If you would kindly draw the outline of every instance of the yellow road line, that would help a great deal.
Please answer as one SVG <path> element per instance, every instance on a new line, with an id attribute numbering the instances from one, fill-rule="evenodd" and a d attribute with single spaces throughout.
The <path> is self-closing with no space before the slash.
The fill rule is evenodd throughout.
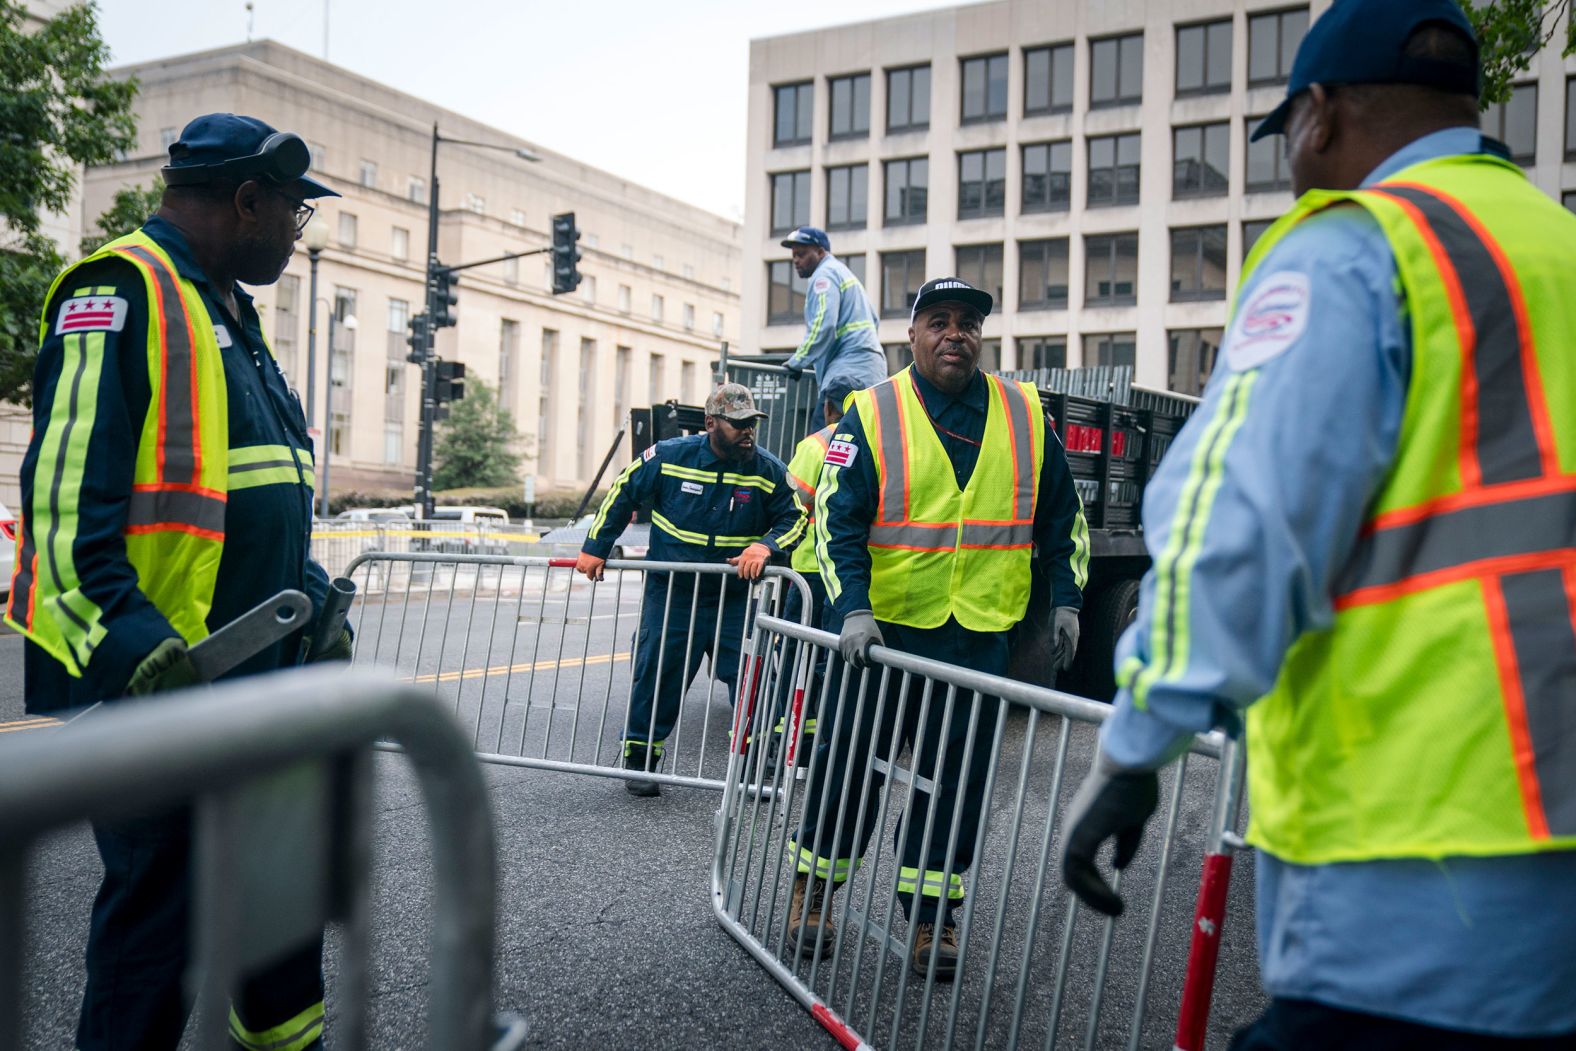
<path id="1" fill-rule="evenodd" d="M 50 717 L 34 717 L 11 722 L 0 723 L 0 733 L 16 732 L 26 730 L 52 728 L 63 724 L 60 720 Z"/>
<path id="2" fill-rule="evenodd" d="M 419 676 L 404 680 L 418 683 L 451 682 L 466 679 L 482 678 L 488 675 L 551 670 L 561 668 L 584 667 L 627 661 L 632 657 L 629 651 L 614 654 L 593 656 L 585 659 L 551 660 L 511 665 L 501 665 Z"/>

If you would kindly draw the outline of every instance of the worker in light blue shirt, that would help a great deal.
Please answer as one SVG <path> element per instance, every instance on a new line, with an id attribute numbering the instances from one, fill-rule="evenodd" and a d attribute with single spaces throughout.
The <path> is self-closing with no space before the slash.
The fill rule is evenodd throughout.
<path id="1" fill-rule="evenodd" d="M 1430 377 L 1414 377 L 1413 319 L 1388 237 L 1367 209 L 1343 204 L 1315 212 L 1270 245 L 1244 282 L 1206 398 L 1145 490 L 1145 536 L 1156 565 L 1144 579 L 1138 616 L 1117 650 L 1119 691 L 1092 770 L 1069 812 L 1062 867 L 1067 883 L 1089 906 L 1116 915 L 1123 906 L 1094 865 L 1101 844 L 1115 838 L 1119 863 L 1129 861 L 1155 800 L 1155 771 L 1179 755 L 1193 734 L 1221 726 L 1236 731 L 1243 711 L 1276 688 L 1293 643 L 1333 625 L 1343 572 L 1400 452 L 1417 436 L 1402 431 L 1408 404 Z M 1257 928 L 1262 979 L 1272 1007 L 1230 1045 L 1237 1051 L 1301 1048 L 1571 1048 L 1576 1037 L 1576 849 L 1485 856 L 1401 857 L 1298 865 L 1261 850 L 1258 856 Z M 1450 0 L 1337 0 L 1301 44 L 1285 103 L 1254 134 L 1285 134 L 1296 190 L 1370 188 L 1426 160 L 1504 150 L 1477 130 L 1477 48 L 1461 10 Z M 1279 293 L 1273 318 L 1251 309 L 1273 282 Z"/>
<path id="2" fill-rule="evenodd" d="M 810 416 L 809 431 L 817 430 L 826 423 L 825 404 L 828 400 L 840 408 L 849 393 L 871 387 L 887 378 L 886 360 L 878 339 L 878 315 L 861 282 L 846 265 L 831 254 L 829 236 L 818 228 L 805 226 L 795 230 L 780 243 L 792 250 L 792 262 L 799 277 L 808 280 L 805 314 L 806 336 L 784 366 L 791 378 L 797 381 L 806 369 L 813 369 L 820 394 Z"/>

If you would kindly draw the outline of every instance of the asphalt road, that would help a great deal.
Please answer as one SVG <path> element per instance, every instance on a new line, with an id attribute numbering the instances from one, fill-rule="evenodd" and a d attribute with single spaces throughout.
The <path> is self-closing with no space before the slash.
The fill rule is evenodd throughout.
<path id="1" fill-rule="evenodd" d="M 712 913 L 709 879 L 720 794 L 702 788 L 670 787 L 657 799 L 632 799 L 616 779 L 489 763 L 501 875 L 497 963 L 498 1003 L 529 1017 L 532 1048 L 835 1048 L 836 1042 L 721 926 Z M 357 608 L 358 660 L 388 666 L 439 691 L 484 752 L 599 765 L 611 765 L 622 725 L 639 597 L 638 582 L 612 574 L 595 591 L 562 575 L 497 580 L 475 592 L 450 596 L 446 577 L 402 580 L 398 570 Z M 1038 719 L 1016 846 L 1010 838 L 1030 720 L 1020 711 L 1005 722 L 995 808 L 982 862 L 976 869 L 978 911 L 957 1017 L 971 1047 L 989 934 L 1002 907 L 1003 953 L 992 983 L 1010 1007 L 1020 956 L 1031 960 L 1018 1043 L 1042 1047 L 1066 915 L 1061 895 L 1036 882 L 1059 719 Z M 377 755 L 372 1038 L 378 1048 L 423 1047 L 431 885 L 427 818 L 403 757 Z M 29 1048 L 69 1048 L 82 984 L 82 951 L 99 865 L 85 826 L 59 832 L 35 854 L 28 911 L 31 939 L 27 960 Z M 1150 978 L 1152 1009 L 1138 1046 L 1170 1047 L 1170 1023 L 1181 987 L 1213 763 L 1200 760 L 1183 788 L 1171 872 L 1160 903 L 1160 938 Z M 1236 865 L 1208 1045 L 1215 1048 L 1261 1007 L 1252 940 L 1251 857 Z M 686 778 L 721 778 L 731 713 L 724 692 L 701 675 L 689 696 L 664 769 Z M 1092 1047 L 1123 1047 L 1142 948 L 1143 920 L 1134 916 L 1116 925 L 1104 1011 Z M 1082 912 L 1072 934 L 1058 1047 L 1082 1046 L 1103 928 Z M 866 966 L 863 989 L 849 993 L 850 946 L 832 1002 L 861 1025 L 872 1002 L 880 1006 L 869 1034 L 881 1046 L 919 1046 L 917 1026 L 886 1020 L 900 966 L 890 961 L 879 990 Z M 765 859 L 779 849 L 786 818 L 742 797 L 734 828 L 755 828 L 754 882 L 739 875 L 744 901 L 771 901 Z M 0 733 L 49 733 L 22 722 L 19 639 L 0 637 Z M 1159 840 L 1147 843 L 1124 882 L 1146 918 Z M 1072 732 L 1061 802 L 1082 776 L 1092 741 L 1086 727 Z M 926 1045 L 935 1048 L 951 991 L 938 988 Z M 1007 1046 L 999 1002 L 985 1030 L 987 1047 Z M 776 948 L 768 908 L 755 933 Z M 337 967 L 330 951 L 330 1048 Z M 884 927 L 883 897 L 869 898 L 876 927 Z M 871 847 L 891 867 L 891 835 Z M 826 994 L 832 968 L 823 965 L 814 984 Z M 1034 927 L 1027 920 L 1035 899 L 1043 903 Z M 887 934 L 904 935 L 900 916 Z M 917 988 L 904 993 L 912 1013 Z"/>

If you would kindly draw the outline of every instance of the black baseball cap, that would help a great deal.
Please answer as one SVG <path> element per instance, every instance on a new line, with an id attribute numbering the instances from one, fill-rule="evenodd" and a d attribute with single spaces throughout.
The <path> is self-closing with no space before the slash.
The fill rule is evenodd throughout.
<path id="1" fill-rule="evenodd" d="M 982 317 L 990 314 L 994 304 L 993 297 L 988 293 L 974 287 L 956 277 L 944 277 L 929 281 L 922 285 L 911 309 L 911 324 L 923 310 L 943 302 L 962 302 L 977 309 Z"/>
<path id="2" fill-rule="evenodd" d="M 337 192 L 305 174 L 310 166 L 310 151 L 305 142 L 294 133 L 281 133 L 258 118 L 228 113 L 216 113 L 199 116 L 186 125 L 179 138 L 169 148 L 170 163 L 162 170 L 168 185 L 190 185 L 225 177 L 237 179 L 264 178 L 278 186 L 294 190 L 302 199 L 340 196 Z"/>
<path id="3" fill-rule="evenodd" d="M 792 247 L 796 245 L 811 245 L 830 252 L 830 243 L 828 235 L 821 229 L 809 226 L 802 226 L 792 232 L 779 243 L 784 247 Z"/>
<path id="4" fill-rule="evenodd" d="M 1457 0 L 1339 0 L 1312 24 L 1297 50 L 1285 98 L 1252 132 L 1251 141 L 1282 132 L 1293 99 L 1313 84 L 1416 84 L 1454 93 L 1479 95 L 1481 78 L 1476 58 L 1477 38 Z M 1474 47 L 1474 63 L 1470 72 L 1457 64 L 1404 54 L 1407 42 L 1417 30 L 1433 23 L 1459 31 Z"/>

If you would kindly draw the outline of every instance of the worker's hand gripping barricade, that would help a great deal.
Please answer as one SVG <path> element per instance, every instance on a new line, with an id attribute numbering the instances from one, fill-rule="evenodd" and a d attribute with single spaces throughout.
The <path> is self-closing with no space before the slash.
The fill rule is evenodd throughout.
<path id="1" fill-rule="evenodd" d="M 729 564 L 609 560 L 599 582 L 573 572 L 574 560 L 543 557 L 374 552 L 357 557 L 345 571 L 365 596 L 355 611 L 355 666 L 378 666 L 437 694 L 468 730 L 474 750 L 487 762 L 721 790 L 735 745 L 742 751 L 748 741 L 729 737 L 736 711 L 764 710 L 772 702 L 759 694 L 767 664 L 781 660 L 782 640 L 775 637 L 769 650 L 755 641 L 757 615 L 782 613 L 788 589 L 797 589 L 805 618 L 811 608 L 807 584 L 792 570 L 769 566 L 758 581 L 743 581 Z M 626 741 L 644 744 L 650 760 L 639 770 L 625 769 Z M 391 582 L 367 596 L 366 580 Z"/>
<path id="2" fill-rule="evenodd" d="M 117 702 L 65 731 L 0 740 L 0 1051 L 46 1045 L 22 1030 L 27 891 L 24 875 L 30 850 L 54 829 L 80 821 L 139 817 L 189 804 L 193 814 L 193 973 L 203 975 L 193 1045 L 203 1051 L 230 1047 L 228 997 L 244 975 L 320 938 L 325 921 L 340 922 L 338 979 L 327 1006 L 337 1046 L 358 1051 L 369 1046 L 372 751 L 380 740 L 394 741 L 408 753 L 429 811 L 434 886 L 428 1047 L 517 1049 L 525 1038 L 523 1024 L 492 1013 L 496 886 L 494 838 L 484 776 L 457 724 L 426 692 L 379 675 L 319 669 L 289 671 L 141 702 Z"/>
<path id="3" fill-rule="evenodd" d="M 817 731 L 798 777 L 790 748 L 755 753 L 749 774 L 725 792 L 712 873 L 714 908 L 721 924 L 847 1047 L 997 1048 L 1001 1047 L 1172 1048 L 1201 1051 L 1207 1035 L 1219 1046 L 1231 1026 L 1207 1027 L 1215 959 L 1224 935 L 1230 952 L 1251 953 L 1251 924 L 1224 925 L 1241 771 L 1237 744 L 1218 734 L 1198 738 L 1182 761 L 1162 774 L 1162 805 L 1133 864 L 1113 879 L 1128 908 L 1116 922 L 1080 907 L 1062 886 L 1057 859 L 1063 816 L 1095 750 L 1095 732 L 1109 710 L 1106 705 L 876 646 L 863 670 L 842 663 L 834 635 L 762 616 L 757 622 L 760 651 L 785 655 L 764 665 L 763 696 L 780 691 L 775 676 L 791 676 L 788 734 L 798 738 L 812 717 Z M 752 724 L 755 736 L 770 731 L 771 707 L 758 707 Z M 1234 990 L 1235 1007 L 1252 1010 L 1260 997 L 1255 989 Z M 954 927 L 956 942 L 937 936 L 945 915 Z M 1240 879 L 1231 905 L 1242 908 L 1248 892 Z"/>
<path id="4" fill-rule="evenodd" d="M 819 391 L 814 373 L 807 371 L 794 380 L 781 365 L 743 361 L 730 357 L 720 370 L 722 382 L 740 383 L 749 389 L 757 407 L 769 415 L 760 421 L 756 437 L 758 444 L 786 462 L 791 459 L 796 445 L 804 436 L 819 428 L 811 422 L 817 406 Z"/>

